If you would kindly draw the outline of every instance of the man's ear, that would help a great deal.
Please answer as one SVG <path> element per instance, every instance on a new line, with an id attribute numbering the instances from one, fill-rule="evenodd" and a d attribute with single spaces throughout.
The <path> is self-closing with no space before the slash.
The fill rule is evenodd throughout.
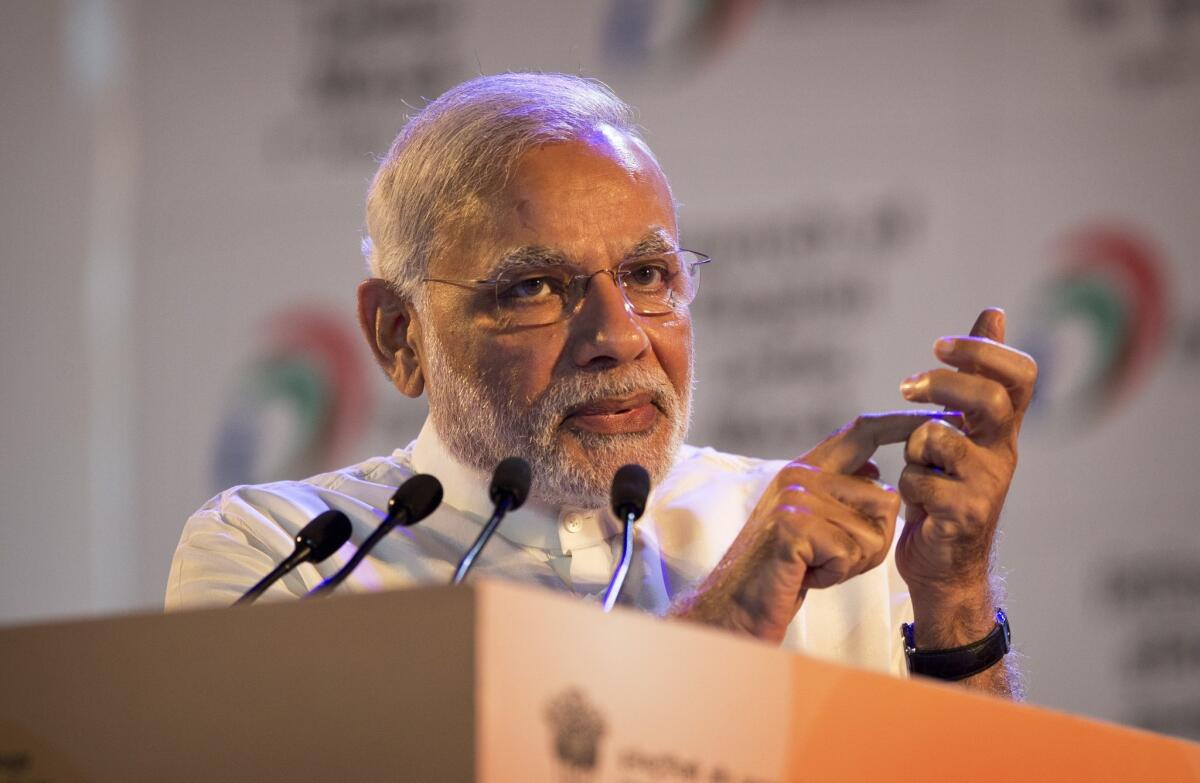
<path id="1" fill-rule="evenodd" d="M 387 281 L 371 277 L 360 284 L 357 291 L 358 315 L 360 327 L 377 361 L 397 388 L 405 395 L 416 399 L 423 392 L 424 384 L 420 341 L 421 329 L 411 302 L 398 295 Z"/>

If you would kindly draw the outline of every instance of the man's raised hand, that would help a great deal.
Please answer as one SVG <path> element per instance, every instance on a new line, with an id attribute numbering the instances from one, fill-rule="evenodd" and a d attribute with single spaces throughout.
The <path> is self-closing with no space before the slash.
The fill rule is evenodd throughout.
<path id="1" fill-rule="evenodd" d="M 771 481 L 739 535 L 709 577 L 672 611 L 675 615 L 742 632 L 779 644 L 810 588 L 823 588 L 838 584 L 882 563 L 889 551 L 901 502 L 896 490 L 874 480 L 878 473 L 870 459 L 880 445 L 904 442 L 927 422 L 947 419 L 957 421 L 957 415 L 921 411 L 863 415 L 784 468 Z"/>
<path id="2" fill-rule="evenodd" d="M 897 545 L 896 564 L 909 588 L 917 617 L 918 647 L 942 647 L 975 640 L 992 625 L 992 606 L 987 583 L 989 559 L 999 515 L 1016 466 L 1018 433 L 1033 393 L 1038 368 L 1031 357 L 1005 344 L 1005 316 L 1002 310 L 989 309 L 980 314 L 969 336 L 945 337 L 936 343 L 935 356 L 953 369 L 934 369 L 911 376 L 901 386 L 902 396 L 911 401 L 941 405 L 963 413 L 966 423 L 962 430 L 935 420 L 917 427 L 906 445 L 906 464 L 898 487 L 907 506 L 905 526 Z"/>

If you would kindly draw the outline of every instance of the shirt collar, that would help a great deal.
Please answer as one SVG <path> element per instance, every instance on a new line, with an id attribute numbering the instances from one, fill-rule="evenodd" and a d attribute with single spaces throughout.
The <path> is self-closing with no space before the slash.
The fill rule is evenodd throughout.
<path id="1" fill-rule="evenodd" d="M 569 555 L 575 550 L 602 543 L 620 532 L 620 525 L 608 509 L 591 509 L 568 505 L 556 507 L 531 496 L 522 507 L 508 514 L 497 529 L 497 534 L 518 545 L 537 548 L 553 554 Z M 482 525 L 491 516 L 494 507 L 488 493 L 490 475 L 463 464 L 450 453 L 438 435 L 429 416 L 411 449 L 411 463 L 415 471 L 435 475 L 443 485 L 443 505 L 453 508 Z M 537 475 L 532 478 L 536 487 Z"/>

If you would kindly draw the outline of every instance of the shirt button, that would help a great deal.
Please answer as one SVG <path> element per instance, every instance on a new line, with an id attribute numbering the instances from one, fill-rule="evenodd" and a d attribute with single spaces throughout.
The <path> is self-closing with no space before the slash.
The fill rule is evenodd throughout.
<path id="1" fill-rule="evenodd" d="M 578 533 L 582 527 L 582 518 L 577 514 L 572 513 L 566 516 L 564 522 L 564 526 L 567 531 L 571 533 Z"/>

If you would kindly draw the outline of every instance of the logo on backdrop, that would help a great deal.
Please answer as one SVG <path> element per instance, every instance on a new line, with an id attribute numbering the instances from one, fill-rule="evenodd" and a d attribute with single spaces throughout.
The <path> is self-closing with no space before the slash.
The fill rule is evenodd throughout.
<path id="1" fill-rule="evenodd" d="M 682 18 L 662 42 L 651 40 L 658 25 L 656 15 L 662 11 L 661 4 L 639 0 L 614 0 L 610 8 L 609 17 L 603 29 L 603 52 L 611 65 L 642 66 L 653 60 L 684 66 L 700 64 L 714 60 L 727 47 L 738 38 L 761 4 L 761 0 L 689 0 Z"/>
<path id="2" fill-rule="evenodd" d="M 1167 319 L 1164 264 L 1152 242 L 1134 230 L 1103 224 L 1076 229 L 1057 244 L 1060 260 L 1058 274 L 1044 290 L 1032 327 L 1032 336 L 1023 344 L 1039 363 L 1040 377 L 1035 409 L 1053 409 L 1056 419 L 1084 427 L 1111 413 L 1141 386 L 1164 348 Z"/>
<path id="3" fill-rule="evenodd" d="M 680 11 L 663 20 L 668 4 L 641 0 L 613 0 L 602 33 L 602 51 L 609 66 L 643 68 L 651 64 L 684 69 L 711 63 L 740 40 L 754 18 L 766 7 L 794 16 L 806 12 L 820 13 L 873 11 L 891 13 L 925 3 L 929 0 L 687 0 Z"/>
<path id="4" fill-rule="evenodd" d="M 266 324 L 264 347 L 239 373 L 219 424 L 213 474 L 218 489 L 238 484 L 300 478 L 333 468 L 361 432 L 369 414 L 367 370 L 360 358 L 357 331 L 339 316 L 314 308 L 298 307 L 278 313 Z"/>

